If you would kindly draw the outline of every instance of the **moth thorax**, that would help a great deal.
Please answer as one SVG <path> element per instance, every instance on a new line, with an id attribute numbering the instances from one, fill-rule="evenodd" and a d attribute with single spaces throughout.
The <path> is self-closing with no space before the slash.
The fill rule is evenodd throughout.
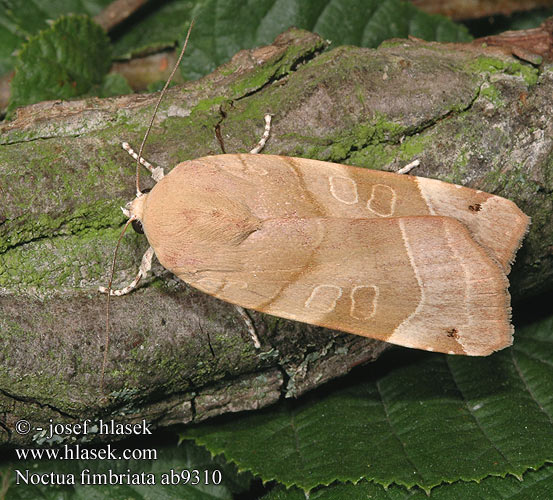
<path id="1" fill-rule="evenodd" d="M 141 221 L 143 220 L 144 205 L 148 195 L 144 193 L 135 198 L 130 204 L 129 208 L 130 216 Z"/>

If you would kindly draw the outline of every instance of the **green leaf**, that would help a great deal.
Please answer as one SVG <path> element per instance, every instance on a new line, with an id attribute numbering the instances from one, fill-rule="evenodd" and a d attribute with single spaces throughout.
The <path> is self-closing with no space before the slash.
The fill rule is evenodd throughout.
<path id="1" fill-rule="evenodd" d="M 134 26 L 115 43 L 115 57 L 123 58 L 167 46 L 172 46 L 177 39 L 182 43 L 191 18 L 195 16 L 195 26 L 192 33 L 188 52 L 181 66 L 182 73 L 187 79 L 197 78 L 209 72 L 228 60 L 239 50 L 269 44 L 279 34 L 292 26 L 313 31 L 332 41 L 334 47 L 339 45 L 350 44 L 366 47 L 376 47 L 384 40 L 394 37 L 405 37 L 411 35 L 429 40 L 446 41 L 469 41 L 471 37 L 466 29 L 444 17 L 424 13 L 415 8 L 411 3 L 393 0 L 202 0 L 195 2 L 174 2 L 166 4 L 157 10 L 153 15 Z"/>
<path id="2" fill-rule="evenodd" d="M 186 32 L 192 17 L 192 10 L 194 6 L 203 3 L 200 1 L 174 1 L 170 2 L 163 2 L 160 7 L 153 9 L 150 15 L 137 20 L 130 28 L 117 38 L 114 44 L 114 59 L 128 59 L 154 52 L 167 48 L 174 47 L 176 41 L 181 39 Z"/>
<path id="3" fill-rule="evenodd" d="M 111 73 L 105 76 L 100 84 L 92 89 L 89 94 L 97 96 L 102 98 L 120 95 L 124 95 L 132 93 L 133 91 L 127 81 L 121 74 Z"/>
<path id="4" fill-rule="evenodd" d="M 470 37 L 466 29 L 441 16 L 434 16 L 421 12 L 410 3 L 394 0 L 252 0 L 245 2 L 238 0 L 207 0 L 196 9 L 197 17 L 188 55 L 183 61 L 182 68 L 183 75 L 188 78 L 198 77 L 230 59 L 238 50 L 268 44 L 280 33 L 293 26 L 316 32 L 324 38 L 331 40 L 333 47 L 349 44 L 365 47 L 376 47 L 384 40 L 395 37 L 405 37 L 412 35 L 431 40 L 446 41 L 469 41 Z"/>
<path id="5" fill-rule="evenodd" d="M 2 0 L 2 7 L 3 13 L 9 22 L 22 36 L 27 37 L 40 31 L 47 28 L 47 19 L 52 19 L 44 8 L 44 3 L 41 7 L 36 1 L 32 1 L 27 2 L 23 0 Z"/>
<path id="6" fill-rule="evenodd" d="M 16 27 L 5 14 L 5 7 L 0 3 L 0 75 L 3 75 L 12 70 L 16 59 L 14 53 L 17 48 L 22 44 L 23 38 L 17 31 Z"/>
<path id="7" fill-rule="evenodd" d="M 245 491 L 250 487 L 251 475 L 238 473 L 235 467 L 212 459 L 206 451 L 189 443 L 178 446 L 170 445 L 160 445 L 158 441 L 141 441 L 135 449 L 140 452 L 149 449 L 155 450 L 158 456 L 154 459 L 132 460 L 51 460 L 15 461 L 3 465 L 0 469 L 0 483 L 7 482 L 6 500 L 22 500 L 39 498 L 50 499 L 69 498 L 74 499 L 145 500 L 175 500 L 184 498 L 192 500 L 214 500 L 231 499 L 233 494 Z M 31 473 L 46 478 L 36 484 L 25 484 L 21 477 L 25 477 L 28 469 L 30 479 Z M 99 475 L 96 484 L 91 484 L 95 474 L 102 474 L 111 479 L 110 483 L 99 484 L 103 479 Z M 122 442 L 112 446 L 114 453 L 122 453 L 126 443 Z M 139 479 L 139 484 L 132 484 L 131 474 L 143 474 Z M 191 484 L 195 475 L 194 470 L 198 471 L 198 484 Z M 62 481 L 69 482 L 73 478 L 75 484 L 56 484 Z M 150 485 L 151 477 L 156 484 Z"/>
<path id="8" fill-rule="evenodd" d="M 0 75 L 4 75 L 14 68 L 16 59 L 13 54 L 15 50 L 22 46 L 23 42 L 29 37 L 48 27 L 47 21 L 55 19 L 63 14 L 87 14 L 93 17 L 112 1 L 110 0 L 58 0 L 54 2 L 45 2 L 41 0 L 1 0 L 0 5 Z"/>
<path id="9" fill-rule="evenodd" d="M 402 350 L 357 373 L 353 384 L 338 383 L 323 393 L 312 394 L 299 401 L 287 401 L 272 408 L 219 423 L 209 423 L 187 431 L 184 437 L 191 438 L 215 454 L 221 453 L 242 470 L 249 470 L 264 480 L 276 480 L 287 486 L 294 485 L 306 490 L 337 481 L 357 481 L 366 479 L 385 486 L 395 483 L 407 487 L 418 486 L 426 491 L 440 484 L 464 480 L 478 481 L 491 476 L 513 475 L 519 477 L 528 470 L 553 461 L 553 317 L 517 332 L 514 347 L 485 358 L 437 355 Z M 403 355 L 403 364 L 383 376 L 371 376 L 376 370 L 400 362 Z"/>
<path id="10" fill-rule="evenodd" d="M 508 16 L 509 25 L 506 28 L 506 30 L 525 30 L 535 28 L 537 27 L 547 19 L 553 15 L 553 10 L 550 6 L 549 8 L 535 9 L 524 12 L 520 12 L 515 16 Z"/>
<path id="11" fill-rule="evenodd" d="M 111 66 L 111 51 L 108 38 L 103 30 L 86 16 L 67 16 L 59 19 L 48 29 L 31 38 L 24 46 L 18 58 L 15 75 L 11 84 L 12 95 L 8 110 L 8 114 L 18 107 L 45 100 L 71 98 L 85 93 L 96 83 L 100 83 Z"/>
<path id="12" fill-rule="evenodd" d="M 310 493 L 309 500 L 448 500 L 471 499 L 506 500 L 549 499 L 553 486 L 553 466 L 549 465 L 537 470 L 526 473 L 521 481 L 513 477 L 500 478 L 496 477 L 490 477 L 478 482 L 459 482 L 439 486 L 433 489 L 429 495 L 419 490 L 413 490 L 409 491 L 404 488 L 393 485 L 386 489 L 381 486 L 363 480 L 355 485 L 351 483 L 340 483 L 318 489 Z M 265 500 L 305 500 L 305 495 L 303 491 L 294 487 L 288 489 L 278 486 L 261 499 Z"/>
<path id="13" fill-rule="evenodd" d="M 315 31 L 333 42 L 333 46 L 352 44 L 373 48 L 386 39 L 411 35 L 427 39 L 443 41 L 468 41 L 470 38 L 465 28 L 443 17 L 426 14 L 416 9 L 412 4 L 398 0 L 248 0 L 211 0 L 179 1 L 175 0 L 151 5 L 135 17 L 138 21 L 120 35 L 113 48 L 116 58 L 126 58 L 174 46 L 176 42 L 182 43 L 192 16 L 197 18 L 188 52 L 181 66 L 181 72 L 188 79 L 200 77 L 228 60 L 239 50 L 271 43 L 278 34 L 293 26 Z M 87 83 L 86 63 L 102 72 L 110 59 L 105 36 L 81 32 L 56 34 L 45 22 L 64 13 L 82 13 L 97 14 L 109 0 L 61 0 L 47 6 L 39 1 L 3 0 L 0 6 L 0 74 L 9 71 L 14 63 L 13 53 L 27 36 L 33 36 L 23 48 L 16 64 L 17 73 L 12 83 L 12 101 L 8 109 L 10 114 L 16 107 L 47 99 L 68 98 L 88 92 L 92 84 L 101 82 L 103 74 Z M 57 58 L 61 55 L 71 55 L 70 64 Z M 74 77 L 83 72 L 84 81 Z M 62 27 L 58 21 L 55 25 L 59 31 Z"/>

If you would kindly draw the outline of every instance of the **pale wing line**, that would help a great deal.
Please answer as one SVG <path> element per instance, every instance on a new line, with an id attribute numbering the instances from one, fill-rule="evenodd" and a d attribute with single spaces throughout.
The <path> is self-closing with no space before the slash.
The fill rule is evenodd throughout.
<path id="1" fill-rule="evenodd" d="M 367 203 L 367 209 L 372 212 L 381 217 L 389 217 L 394 215 L 396 202 L 397 200 L 397 195 L 394 189 L 384 184 L 374 184 L 371 191 L 371 196 Z M 387 189 L 391 194 L 391 200 L 389 213 L 381 213 L 373 208 L 371 208 L 371 204 L 375 198 L 375 193 L 377 187 L 382 187 Z"/>
<path id="2" fill-rule="evenodd" d="M 328 313 L 332 311 L 336 308 L 337 301 L 342 297 L 343 292 L 341 287 L 334 285 L 325 284 L 321 284 L 314 287 L 309 297 L 305 302 L 304 307 L 309 308 L 312 301 L 313 301 L 317 291 L 324 287 L 335 289 L 339 292 L 335 299 L 333 301 L 333 305 L 325 312 Z"/>
<path id="3" fill-rule="evenodd" d="M 452 237 L 451 230 L 444 224 L 443 226 L 445 230 L 446 234 L 447 245 L 451 250 L 455 258 L 460 265 L 464 275 L 464 281 L 465 285 L 464 290 L 464 306 L 465 318 L 470 318 L 467 301 L 467 288 L 469 281 L 469 274 L 467 269 L 467 265 L 461 257 L 456 247 L 452 242 Z M 463 341 L 463 335 L 460 335 L 454 339 L 460 346 L 466 354 L 468 352 L 464 342 Z"/>
<path id="4" fill-rule="evenodd" d="M 418 177 L 414 177 L 415 181 L 415 183 L 419 191 L 419 192 L 426 203 L 426 204 L 431 215 L 436 215 L 436 213 L 433 206 L 432 205 L 431 201 L 422 185 L 421 186 L 420 181 Z"/>
<path id="5" fill-rule="evenodd" d="M 361 320 L 365 321 L 374 317 L 376 313 L 378 304 L 379 293 L 379 287 L 375 285 L 360 285 L 358 286 L 354 286 L 350 294 L 351 303 L 350 308 L 350 316 L 357 320 Z M 368 316 L 364 317 L 359 317 L 355 315 L 355 292 L 363 288 L 372 288 L 375 293 L 373 304 L 373 310 Z"/>
<path id="6" fill-rule="evenodd" d="M 419 286 L 421 296 L 418 304 L 414 311 L 399 325 L 396 328 L 392 334 L 386 341 L 393 342 L 394 333 L 405 325 L 418 315 L 425 306 L 426 296 L 421 277 L 420 276 L 414 260 L 413 251 L 409 243 L 405 228 L 405 222 L 402 218 L 398 218 L 399 226 L 405 248 L 412 268 Z M 406 343 L 402 340 L 402 345 L 409 347 Z"/>
<path id="7" fill-rule="evenodd" d="M 357 182 L 349 177 L 342 176 L 336 175 L 329 175 L 328 178 L 329 184 L 329 188 L 330 192 L 335 199 L 340 202 L 345 204 L 350 205 L 358 203 L 359 199 L 358 191 L 357 186 Z M 334 179 L 340 179 L 344 180 L 349 181 L 350 193 L 354 193 L 355 198 L 351 200 L 347 200 L 342 198 L 338 195 L 337 188 L 337 183 L 334 182 Z"/>

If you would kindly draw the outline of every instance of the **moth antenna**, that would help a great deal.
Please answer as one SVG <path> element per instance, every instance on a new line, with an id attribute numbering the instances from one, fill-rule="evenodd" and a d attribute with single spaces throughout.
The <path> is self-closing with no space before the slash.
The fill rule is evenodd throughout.
<path id="1" fill-rule="evenodd" d="M 194 20 L 192 20 L 188 29 L 184 44 L 179 56 L 172 70 L 170 75 L 161 92 L 139 150 L 136 162 L 136 192 L 137 196 L 143 195 L 140 189 L 140 162 L 145 144 L 151 130 L 160 105 L 169 85 L 172 80 L 177 69 L 184 55 L 189 39 L 192 28 L 194 24 Z M 118 239 L 113 258 L 108 286 L 107 290 L 105 340 L 103 361 L 102 363 L 100 389 L 103 394 L 104 388 L 105 371 L 107 364 L 108 355 L 110 340 L 110 303 L 112 292 L 112 285 L 117 255 L 121 241 L 129 225 L 136 218 L 131 216 L 126 223 Z"/>
<path id="2" fill-rule="evenodd" d="M 115 249 L 112 261 L 110 276 L 107 288 L 106 317 L 104 352 L 101 373 L 100 392 L 104 393 L 104 384 L 105 370 L 107 363 L 110 339 L 110 332 L 109 328 L 110 324 L 110 300 L 112 293 L 112 285 L 116 262 L 117 255 L 123 236 L 129 225 L 136 218 L 132 217 L 127 220 L 127 221 L 119 236 Z"/>
<path id="3" fill-rule="evenodd" d="M 136 186 L 137 196 L 141 194 L 140 187 L 140 162 L 139 160 L 142 156 L 144 146 L 150 132 L 159 107 L 168 87 L 171 82 L 178 67 L 182 59 L 186 49 L 192 28 L 194 24 L 194 19 L 192 19 L 186 37 L 183 47 L 169 77 L 162 90 L 153 112 L 150 122 L 140 147 L 136 164 Z"/>

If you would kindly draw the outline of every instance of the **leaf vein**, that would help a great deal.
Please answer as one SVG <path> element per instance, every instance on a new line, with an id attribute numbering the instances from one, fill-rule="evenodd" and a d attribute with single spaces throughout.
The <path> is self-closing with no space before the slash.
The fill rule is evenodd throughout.
<path id="1" fill-rule="evenodd" d="M 536 404 L 542 413 L 546 415 L 549 422 L 553 425 L 553 419 L 549 412 L 548 412 L 540 402 L 528 383 L 528 382 L 513 353 L 513 349 L 510 349 L 510 353 L 513 364 L 526 390 L 532 399 Z"/>

